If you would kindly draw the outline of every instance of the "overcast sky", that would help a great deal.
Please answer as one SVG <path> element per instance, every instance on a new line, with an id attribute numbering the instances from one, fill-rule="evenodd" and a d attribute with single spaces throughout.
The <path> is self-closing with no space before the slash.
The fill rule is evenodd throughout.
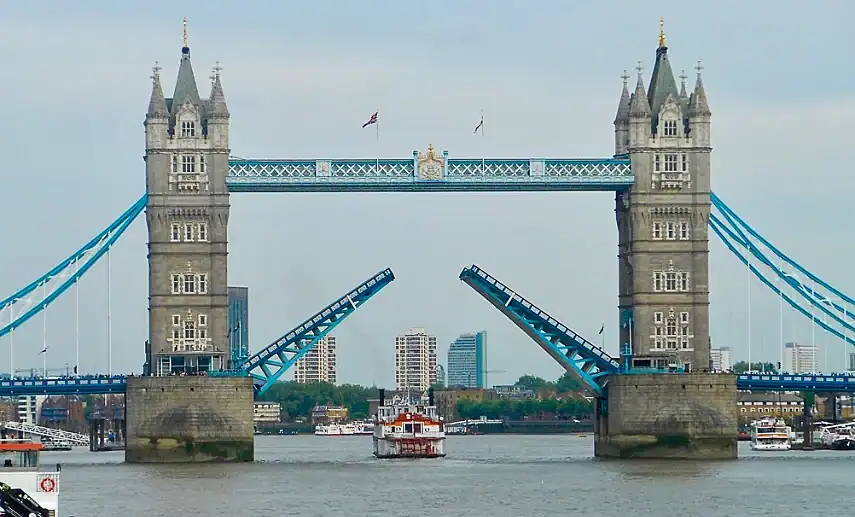
<path id="1" fill-rule="evenodd" d="M 849 0 L 718 2 L 599 2 L 482 0 L 289 2 L 255 1 L 236 9 L 227 0 L 125 2 L 92 1 L 84 3 L 6 2 L 0 9 L 0 45 L 5 64 L 0 111 L 4 188 L 0 190 L 0 215 L 4 240 L 0 263 L 0 294 L 9 294 L 53 266 L 108 224 L 144 192 L 143 120 L 149 97 L 151 66 L 159 60 L 166 94 L 171 94 L 180 55 L 182 16 L 189 17 L 192 57 L 202 95 L 207 95 L 211 67 L 219 60 L 231 115 L 233 155 L 265 158 L 402 157 L 433 144 L 457 157 L 607 157 L 613 152 L 613 121 L 624 71 L 642 60 L 648 82 L 657 42 L 659 17 L 664 15 L 672 65 L 694 79 L 693 65 L 700 58 L 713 118 L 713 189 L 756 228 L 799 261 L 845 291 L 851 291 L 852 149 L 855 127 L 855 8 Z M 347 382 L 393 384 L 394 336 L 418 325 L 439 337 L 441 364 L 449 342 L 462 332 L 488 330 L 489 355 L 490 383 L 509 382 L 526 372 L 554 379 L 562 370 L 535 344 L 457 277 L 462 267 L 476 263 L 594 342 L 603 321 L 607 351 L 617 353 L 617 236 L 612 193 L 555 194 L 234 194 L 230 224 L 230 284 L 249 286 L 252 350 L 268 343 L 380 269 L 391 265 L 398 279 L 339 327 L 340 380 Z M 141 371 L 146 334 L 146 226 L 141 217 L 113 250 L 113 371 Z M 718 241 L 711 242 L 712 328 L 714 346 L 730 345 L 737 356 L 747 355 L 747 273 Z M 80 287 L 81 371 L 107 370 L 106 263 L 92 270 Z M 755 281 L 752 296 L 752 354 L 777 361 L 780 340 L 777 298 Z M 75 363 L 74 298 L 71 292 L 48 310 L 49 367 Z M 42 319 L 36 318 L 15 334 L 16 367 L 41 367 Z M 787 312 L 784 339 L 810 340 L 810 322 Z M 380 113 L 380 139 L 360 125 L 377 109 Z M 0 370 L 9 369 L 9 337 L 0 339 Z M 482 108 L 487 136 L 472 136 Z M 839 364 L 845 351 L 834 342 L 830 353 Z"/>

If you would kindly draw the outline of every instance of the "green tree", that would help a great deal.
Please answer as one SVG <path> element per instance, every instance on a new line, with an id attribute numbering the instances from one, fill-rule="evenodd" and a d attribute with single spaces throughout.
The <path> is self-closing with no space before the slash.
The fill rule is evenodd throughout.
<path id="1" fill-rule="evenodd" d="M 538 391 L 552 387 L 554 387 L 554 384 L 540 377 L 531 375 L 522 375 L 515 384 L 515 385 L 522 388 Z"/>
<path id="2" fill-rule="evenodd" d="M 558 394 L 571 393 L 584 392 L 584 386 L 580 380 L 569 372 L 565 372 L 556 382 L 556 390 Z"/>
<path id="3" fill-rule="evenodd" d="M 734 373 L 740 374 L 750 370 L 753 371 L 757 371 L 769 373 L 777 373 L 779 369 L 777 364 L 774 364 L 770 362 L 752 362 L 750 369 L 747 362 L 743 361 L 736 362 L 732 368 Z"/>

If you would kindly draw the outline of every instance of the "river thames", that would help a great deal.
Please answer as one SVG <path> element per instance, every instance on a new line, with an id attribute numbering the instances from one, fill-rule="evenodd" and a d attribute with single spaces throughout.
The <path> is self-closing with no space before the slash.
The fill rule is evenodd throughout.
<path id="1" fill-rule="evenodd" d="M 316 517 L 385 514 L 403 517 L 437 514 L 446 517 L 529 517 L 597 514 L 603 517 L 672 516 L 689 517 L 760 516 L 792 514 L 802 511 L 844 512 L 849 509 L 855 453 L 826 451 L 752 452 L 745 443 L 740 443 L 740 460 L 708 463 L 687 462 L 595 460 L 592 456 L 592 437 L 572 435 L 498 435 L 449 437 L 446 444 L 448 458 L 435 460 L 376 460 L 371 455 L 371 437 L 319 437 L 311 436 L 256 436 L 256 462 L 251 464 L 131 465 L 123 463 L 123 453 L 55 452 L 42 454 L 43 467 L 61 462 L 60 511 L 62 516 L 150 517 L 155 516 L 285 516 Z"/>

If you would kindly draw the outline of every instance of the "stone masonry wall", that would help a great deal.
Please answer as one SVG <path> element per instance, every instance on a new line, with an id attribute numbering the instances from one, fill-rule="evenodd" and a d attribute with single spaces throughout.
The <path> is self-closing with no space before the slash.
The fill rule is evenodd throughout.
<path id="1" fill-rule="evenodd" d="M 666 374 L 616 375 L 609 378 L 608 387 L 607 414 L 598 419 L 595 437 L 595 455 L 603 457 L 682 458 L 693 459 L 722 459 L 737 458 L 737 419 L 734 411 L 737 401 L 736 376 L 727 374 L 692 373 L 688 374 Z"/>
<path id="2" fill-rule="evenodd" d="M 127 433 L 126 461 L 134 463 L 230 461 L 254 461 L 253 412 L 253 391 L 251 378 L 244 377 L 166 376 L 162 377 L 129 377 L 126 397 Z"/>

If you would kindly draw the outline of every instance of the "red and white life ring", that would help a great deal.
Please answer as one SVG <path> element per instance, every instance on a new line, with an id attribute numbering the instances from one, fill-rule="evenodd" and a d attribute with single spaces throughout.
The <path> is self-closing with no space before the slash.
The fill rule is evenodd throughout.
<path id="1" fill-rule="evenodd" d="M 56 483 L 53 478 L 49 477 L 45 477 L 40 481 L 40 485 L 41 491 L 50 493 L 54 491 L 56 487 Z"/>

